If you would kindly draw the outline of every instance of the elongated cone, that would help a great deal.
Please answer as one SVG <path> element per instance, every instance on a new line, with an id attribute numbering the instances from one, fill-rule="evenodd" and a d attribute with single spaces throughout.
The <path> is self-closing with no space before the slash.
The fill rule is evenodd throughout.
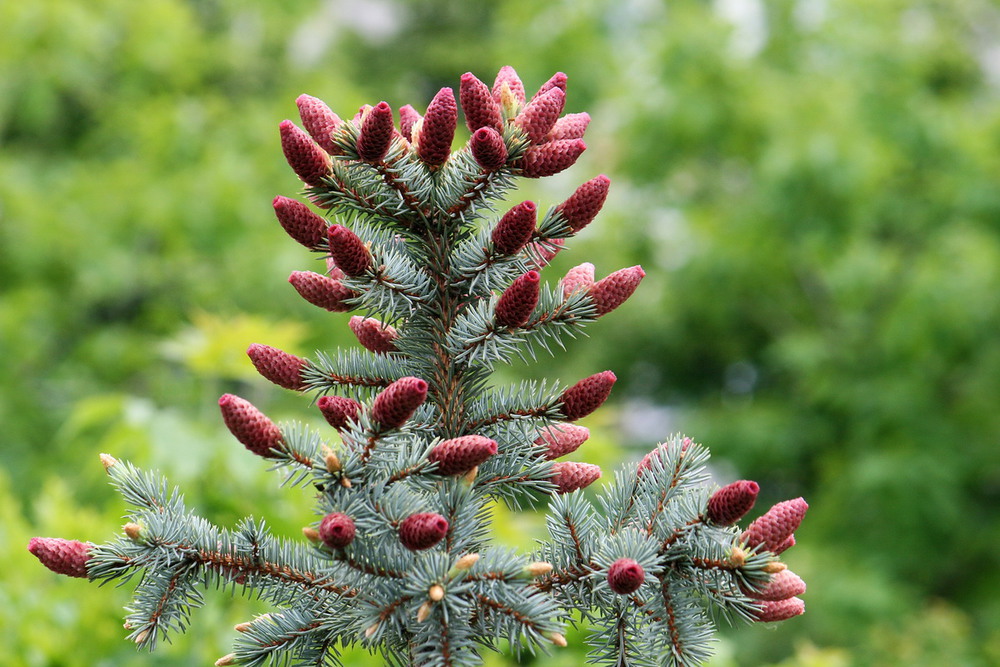
<path id="1" fill-rule="evenodd" d="M 585 487 L 589 485 L 601 477 L 602 473 L 600 467 L 594 464 L 575 462 L 555 462 L 552 467 L 555 474 L 551 481 L 557 486 L 557 493 L 562 494 L 569 493 Z"/>
<path id="2" fill-rule="evenodd" d="M 502 93 L 504 84 L 506 84 L 515 101 L 520 105 L 524 105 L 526 98 L 525 90 L 522 82 L 513 67 L 507 66 L 502 66 L 496 77 L 492 90 L 492 94 L 495 100 L 502 105 L 503 104 Z"/>
<path id="3" fill-rule="evenodd" d="M 338 549 L 346 547 L 354 540 L 356 533 L 355 525 L 351 517 L 342 513 L 330 513 L 325 516 L 320 523 L 318 530 L 320 539 L 330 548 Z"/>
<path id="4" fill-rule="evenodd" d="M 353 316 L 349 322 L 349 326 L 360 342 L 365 348 L 377 354 L 382 354 L 398 351 L 394 342 L 398 334 L 394 328 L 375 319 L 358 316 Z"/>
<path id="5" fill-rule="evenodd" d="M 327 232 L 330 254 L 336 264 L 347 276 L 356 277 L 364 274 L 371 264 L 371 254 L 357 235 L 346 227 L 335 223 L 329 227 Z"/>
<path id="6" fill-rule="evenodd" d="M 549 132 L 545 139 L 549 141 L 569 139 L 579 139 L 583 137 L 590 122 L 591 118 L 589 114 L 585 112 L 567 114 L 558 119 Z"/>
<path id="7" fill-rule="evenodd" d="M 553 141 L 528 148 L 521 160 L 521 172 L 524 177 L 533 178 L 539 178 L 553 175 L 571 167 L 586 149 L 586 143 L 581 139 Z"/>
<path id="8" fill-rule="evenodd" d="M 539 437 L 535 440 L 535 444 L 546 445 L 547 449 L 544 455 L 545 459 L 552 460 L 573 452 L 589 438 L 590 430 L 582 426 L 571 424 L 555 424 L 542 429 Z"/>
<path id="9" fill-rule="evenodd" d="M 761 608 L 754 614 L 756 622 L 776 622 L 785 620 L 803 614 L 805 610 L 804 602 L 799 598 L 793 597 L 784 600 L 776 601 L 767 601 L 762 603 Z"/>
<path id="10" fill-rule="evenodd" d="M 641 474 L 646 470 L 652 467 L 654 460 L 658 460 L 665 461 L 664 456 L 670 444 L 665 443 L 660 443 L 652 450 L 644 456 L 637 468 L 637 474 Z M 694 441 L 688 437 L 683 437 L 681 444 L 681 453 L 685 452 Z"/>
<path id="11" fill-rule="evenodd" d="M 645 579 L 645 572 L 639 563 L 630 558 L 620 558 L 610 565 L 608 572 L 607 580 L 612 591 L 620 595 L 627 595 L 633 593 L 641 586 Z"/>
<path id="12" fill-rule="evenodd" d="M 557 88 L 565 93 L 567 88 L 567 75 L 562 72 L 557 72 L 546 81 L 532 97 L 529 103 L 535 100 L 553 88 Z"/>
<path id="13" fill-rule="evenodd" d="M 578 187 L 568 199 L 556 207 L 555 211 L 561 213 L 574 233 L 578 232 L 591 223 L 603 206 L 606 200 L 610 185 L 610 179 L 605 175 L 601 174 Z"/>
<path id="14" fill-rule="evenodd" d="M 563 110 L 565 102 L 565 94 L 562 89 L 554 87 L 539 95 L 526 105 L 512 122 L 523 130 L 532 144 L 537 144 L 541 143 L 554 126 Z"/>
<path id="15" fill-rule="evenodd" d="M 619 270 L 606 277 L 590 286 L 589 293 L 594 303 L 597 316 L 605 315 L 615 309 L 627 300 L 634 292 L 646 274 L 640 265 L 631 267 Z"/>
<path id="16" fill-rule="evenodd" d="M 265 458 L 274 458 L 273 450 L 282 450 L 282 436 L 279 428 L 253 405 L 248 401 L 232 394 L 224 394 L 219 400 L 219 404 L 225 424 L 232 434 L 251 452 Z"/>
<path id="17" fill-rule="evenodd" d="M 328 225 L 324 219 L 311 211 L 305 204 L 283 196 L 276 196 L 272 203 L 276 216 L 283 228 L 289 236 L 302 245 L 312 250 L 320 250 L 326 248 L 326 230 Z"/>
<path id="18" fill-rule="evenodd" d="M 356 147 L 360 159 L 366 162 L 375 163 L 381 162 L 389 150 L 394 132 L 394 122 L 392 110 L 388 103 L 383 101 L 362 114 L 361 124 Z"/>
<path id="19" fill-rule="evenodd" d="M 775 555 L 779 555 L 791 547 L 795 546 L 796 542 L 794 534 L 788 536 L 785 540 L 771 552 Z"/>
<path id="20" fill-rule="evenodd" d="M 537 205 L 531 201 L 524 201 L 514 206 L 503 215 L 492 232 L 491 238 L 496 253 L 502 256 L 510 256 L 520 251 L 530 240 L 535 229 L 537 216 Z"/>
<path id="21" fill-rule="evenodd" d="M 331 312 L 347 312 L 354 308 L 345 302 L 359 295 L 356 292 L 345 286 L 340 280 L 309 271 L 295 271 L 290 276 L 288 280 L 300 295 L 308 302 Z"/>
<path id="22" fill-rule="evenodd" d="M 773 575 L 769 583 L 762 589 L 758 591 L 748 591 L 748 596 L 755 599 L 765 601 L 774 601 L 785 600 L 803 594 L 806 590 L 806 584 L 801 578 L 790 570 L 786 569 Z"/>
<path id="23" fill-rule="evenodd" d="M 53 572 L 73 577 L 88 578 L 86 564 L 90 557 L 90 550 L 93 545 L 75 540 L 56 538 L 32 537 L 29 542 L 28 550 L 46 567 Z"/>
<path id="24" fill-rule="evenodd" d="M 400 123 L 400 130 L 403 137 L 409 141 L 413 141 L 413 130 L 423 117 L 411 105 L 407 104 L 399 109 Z"/>
<path id="25" fill-rule="evenodd" d="M 499 327 L 515 328 L 523 326 L 529 319 L 538 302 L 539 296 L 539 272 L 532 270 L 517 278 L 503 293 L 497 303 L 495 311 L 495 321 Z"/>
<path id="26" fill-rule="evenodd" d="M 733 525 L 749 512 L 752 508 L 759 492 L 759 486 L 756 482 L 748 480 L 738 480 L 723 487 L 712 494 L 708 501 L 706 512 L 706 517 L 713 523 L 720 526 L 726 526 Z"/>
<path id="27" fill-rule="evenodd" d="M 496 171 L 506 164 L 508 152 L 501 135 L 491 127 L 481 127 L 474 132 L 469 143 L 470 150 L 478 165 L 486 172 Z"/>
<path id="28" fill-rule="evenodd" d="M 562 395 L 562 411 L 568 421 L 574 421 L 592 413 L 606 401 L 617 378 L 611 370 L 601 372 L 583 379 L 564 391 Z"/>
<path id="29" fill-rule="evenodd" d="M 298 97 L 296 102 L 303 125 L 307 131 L 319 146 L 331 155 L 340 155 L 343 151 L 332 141 L 332 135 L 339 127 L 342 122 L 338 115 L 331 110 L 323 101 L 309 95 L 303 94 Z"/>
<path id="30" fill-rule="evenodd" d="M 773 551 L 782 546 L 786 539 L 799 527 L 809 506 L 802 497 L 780 502 L 771 507 L 766 513 L 751 523 L 743 534 L 743 541 L 751 548 L 759 546 L 768 551 Z"/>
<path id="31" fill-rule="evenodd" d="M 442 441 L 431 450 L 428 455 L 428 460 L 438 463 L 437 473 L 443 475 L 458 475 L 466 473 L 482 463 L 497 452 L 497 442 L 484 436 L 476 435 L 467 435 Z"/>
<path id="32" fill-rule="evenodd" d="M 457 124 L 457 107 L 452 88 L 444 87 L 437 93 L 428 107 L 423 119 L 417 141 L 417 147 L 418 157 L 425 163 L 431 166 L 442 166 L 449 158 Z"/>
<path id="33" fill-rule="evenodd" d="M 254 343 L 249 346 L 247 353 L 258 372 L 264 377 L 279 386 L 300 392 L 308 387 L 302 378 L 302 372 L 309 363 L 304 359 L 270 346 Z"/>
<path id="34" fill-rule="evenodd" d="M 497 99 L 493 96 L 488 86 L 468 71 L 462 75 L 459 92 L 460 103 L 465 116 L 467 126 L 470 132 L 475 133 L 478 129 L 486 127 L 499 131 L 502 129 L 502 119 L 500 106 Z"/>
<path id="35" fill-rule="evenodd" d="M 447 533 L 449 528 L 449 523 L 445 517 L 435 513 L 417 513 L 409 516 L 401 522 L 398 531 L 399 538 L 404 547 L 413 551 L 429 549 L 441 541 Z"/>
<path id="36" fill-rule="evenodd" d="M 564 247 L 565 239 L 559 238 L 550 240 L 545 245 L 539 241 L 532 242 L 528 245 L 530 253 L 534 259 L 535 266 L 540 269 L 548 265 L 558 252 Z"/>
<path id="37" fill-rule="evenodd" d="M 339 431 L 345 429 L 349 421 L 357 421 L 362 408 L 361 404 L 356 400 L 346 397 L 325 395 L 319 398 L 316 404 L 319 409 L 329 424 Z"/>
<path id="38" fill-rule="evenodd" d="M 288 163 L 303 182 L 312 186 L 318 186 L 322 184 L 322 179 L 330 173 L 330 159 L 327 153 L 304 131 L 289 120 L 283 120 L 279 126 L 282 149 Z"/>
<path id="39" fill-rule="evenodd" d="M 426 381 L 417 377 L 407 376 L 393 382 L 377 395 L 373 403 L 371 414 L 373 420 L 385 428 L 399 428 L 410 418 L 419 406 L 423 404 L 427 397 L 428 385 Z"/>
<path id="40" fill-rule="evenodd" d="M 595 266 L 591 263 L 587 262 L 579 265 L 570 269 L 560 282 L 563 292 L 564 298 L 568 298 L 571 294 L 581 290 L 588 290 L 594 283 Z"/>

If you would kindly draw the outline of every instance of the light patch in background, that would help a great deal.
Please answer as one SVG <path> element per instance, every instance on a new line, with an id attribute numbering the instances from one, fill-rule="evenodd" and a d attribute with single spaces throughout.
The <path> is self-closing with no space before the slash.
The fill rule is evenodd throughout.
<path id="1" fill-rule="evenodd" d="M 331 47 L 343 31 L 351 31 L 373 44 L 383 43 L 397 35 L 408 20 L 406 9 L 402 4 L 391 0 L 370 0 L 363 2 L 355 0 L 327 0 L 320 4 L 315 14 L 301 24 L 293 33 L 288 46 L 289 58 L 292 63 L 302 66 L 314 66 L 322 62 Z"/>
<path id="2" fill-rule="evenodd" d="M 733 56 L 749 59 L 757 55 L 767 43 L 768 37 L 768 26 L 765 5 L 759 0 L 715 0 L 713 8 L 717 15 L 729 22 L 734 27 L 730 38 L 729 49 Z"/>

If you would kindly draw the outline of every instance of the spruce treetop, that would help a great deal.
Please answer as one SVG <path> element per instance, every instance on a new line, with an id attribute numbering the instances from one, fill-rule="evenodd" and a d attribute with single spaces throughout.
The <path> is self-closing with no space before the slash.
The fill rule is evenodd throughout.
<path id="1" fill-rule="evenodd" d="M 261 520 L 248 518 L 233 528 L 220 528 L 194 514 L 160 476 L 102 454 L 106 470 L 130 507 L 124 533 L 104 545 L 35 537 L 28 547 L 51 571 L 103 582 L 140 575 L 126 621 L 129 639 L 147 649 L 189 624 L 204 587 L 221 585 L 268 600 L 276 610 L 236 626 L 235 647 L 217 665 L 337 665 L 340 647 L 360 644 L 393 665 L 480 665 L 480 651 L 506 639 L 515 650 L 560 650 L 568 622 L 579 617 L 592 626 L 591 659 L 600 664 L 694 665 L 708 658 L 718 616 L 776 622 L 802 613 L 805 584 L 776 558 L 791 543 L 808 505 L 801 499 L 780 503 L 743 530 L 736 524 L 755 504 L 757 484 L 744 480 L 712 492 L 706 448 L 679 434 L 668 438 L 638 464 L 626 465 L 604 484 L 595 503 L 586 488 L 603 475 L 594 463 L 558 460 L 584 444 L 590 431 L 577 423 L 606 402 L 617 379 L 610 369 L 565 382 L 554 379 L 500 387 L 493 382 L 495 368 L 518 358 L 530 362 L 625 303 L 646 275 L 640 266 L 619 269 L 596 281 L 594 263 L 582 263 L 559 280 L 545 274 L 548 261 L 594 221 L 609 195 L 610 178 L 594 176 L 553 207 L 526 201 L 503 205 L 518 178 L 541 178 L 569 169 L 586 148 L 587 113 L 566 113 L 567 76 L 556 72 L 530 99 L 514 68 L 502 67 L 491 86 L 466 72 L 457 90 L 442 88 L 420 114 L 415 106 L 394 109 L 384 100 L 341 118 L 319 99 L 305 94 L 296 99 L 302 127 L 288 119 L 279 124 L 280 148 L 304 187 L 304 202 L 278 195 L 272 202 L 277 221 L 292 239 L 326 260 L 326 272 L 294 271 L 288 280 L 300 296 L 355 333 L 359 345 L 303 358 L 261 342 L 248 348 L 249 362 L 276 387 L 312 396 L 313 407 L 303 423 L 276 423 L 244 398 L 227 393 L 218 400 L 223 421 L 236 440 L 285 476 L 285 481 L 315 494 L 315 517 L 303 517 L 303 536 L 276 537 Z M 498 499 L 516 509 L 547 496 L 549 538 L 532 553 L 517 553 L 492 540 L 493 505 Z M 453 152 L 461 107 L 470 139 Z"/>

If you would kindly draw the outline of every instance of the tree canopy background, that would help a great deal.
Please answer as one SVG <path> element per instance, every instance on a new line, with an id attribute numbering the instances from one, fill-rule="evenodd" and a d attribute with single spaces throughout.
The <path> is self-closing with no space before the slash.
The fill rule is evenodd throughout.
<path id="1" fill-rule="evenodd" d="M 221 593 L 197 614 L 190 632 L 151 656 L 136 654 L 120 625 L 126 590 L 101 590 L 48 574 L 24 549 L 35 533 L 104 541 L 117 529 L 122 508 L 96 459 L 102 450 L 164 471 L 206 515 L 223 524 L 254 513 L 293 536 L 309 519 L 306 499 L 283 489 L 225 433 L 214 402 L 220 393 L 237 390 L 277 417 L 311 418 L 306 404 L 258 377 L 243 355 L 249 342 L 263 342 L 300 354 L 354 343 L 348 328 L 299 300 L 284 279 L 309 259 L 276 225 L 269 200 L 300 188 L 280 153 L 277 126 L 303 91 L 323 99 L 342 116 L 382 99 L 423 109 L 440 86 L 455 86 L 465 70 L 489 82 L 500 65 L 514 65 L 531 90 L 559 69 L 569 75 L 568 111 L 590 111 L 589 149 L 576 167 L 557 177 L 527 184 L 513 196 L 552 206 L 597 172 L 612 177 L 612 194 L 603 213 L 542 276 L 552 282 L 577 263 L 593 260 L 600 275 L 641 262 L 649 275 L 631 302 L 553 360 L 550 372 L 565 382 L 610 367 L 622 378 L 610 404 L 589 422 L 596 435 L 579 456 L 609 469 L 680 430 L 711 447 L 720 483 L 746 477 L 762 483 L 762 505 L 803 494 L 812 506 L 787 562 L 808 582 L 807 615 L 776 627 L 726 630 L 714 665 L 1000 664 L 1000 129 L 1000 6 L 988 0 L 793 0 L 491 2 L 401 1 L 39 0 L 0 5 L 0 447 L 0 552 L 7 567 L 0 590 L 0 637 L 11 665 L 204 665 L 228 651 L 231 625 L 262 610 Z M 501 514 L 497 539 L 528 548 L 538 516 Z M 584 637 L 570 633 L 571 645 L 545 664 L 581 664 Z"/>

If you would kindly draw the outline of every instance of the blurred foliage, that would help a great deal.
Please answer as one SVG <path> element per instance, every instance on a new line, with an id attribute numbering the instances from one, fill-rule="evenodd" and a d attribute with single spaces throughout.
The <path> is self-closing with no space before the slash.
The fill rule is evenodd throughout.
<path id="1" fill-rule="evenodd" d="M 992 0 L 746 0 L 402 1 L 41 0 L 0 4 L 0 397 L 5 473 L 0 479 L 0 553 L 9 567 L 0 590 L 0 632 L 10 665 L 204 665 L 228 650 L 231 626 L 261 609 L 220 592 L 197 616 L 190 635 L 142 657 L 122 641 L 119 616 L 128 591 L 91 589 L 41 570 L 23 547 L 34 534 L 102 540 L 116 529 L 122 509 L 95 459 L 101 450 L 164 470 L 209 518 L 224 524 L 253 512 L 292 536 L 306 520 L 308 498 L 278 487 L 226 437 L 214 404 L 220 392 L 238 391 L 278 418 L 304 418 L 304 403 L 254 376 L 241 354 L 250 341 L 275 345 L 299 354 L 353 343 L 348 330 L 299 299 L 283 279 L 312 260 L 274 224 L 269 198 L 300 188 L 280 155 L 276 127 L 303 91 L 323 98 L 342 115 L 378 99 L 423 108 L 435 91 L 470 70 L 487 81 L 501 64 L 514 64 L 530 89 L 560 69 L 570 78 L 568 111 L 590 111 L 589 151 L 570 173 L 529 184 L 516 195 L 549 207 L 600 170 L 615 180 L 605 213 L 545 272 L 552 281 L 573 264 L 593 260 L 600 275 L 641 262 L 649 275 L 636 297 L 551 363 L 511 368 L 510 374 L 552 374 L 567 382 L 608 367 L 619 373 L 616 406 L 593 415 L 594 438 L 577 456 L 610 467 L 679 429 L 712 447 L 720 478 L 757 478 L 768 502 L 803 494 L 813 507 L 787 560 L 809 583 L 808 613 L 769 632 L 757 627 L 724 633 L 715 665 L 988 665 L 1000 663 L 1000 456 L 1000 309 L 996 296 L 1000 283 L 1000 7 Z M 526 547 L 540 519 L 500 509 L 497 539 Z M 533 662 L 580 664 L 584 635 L 569 633 L 572 648 Z"/>

